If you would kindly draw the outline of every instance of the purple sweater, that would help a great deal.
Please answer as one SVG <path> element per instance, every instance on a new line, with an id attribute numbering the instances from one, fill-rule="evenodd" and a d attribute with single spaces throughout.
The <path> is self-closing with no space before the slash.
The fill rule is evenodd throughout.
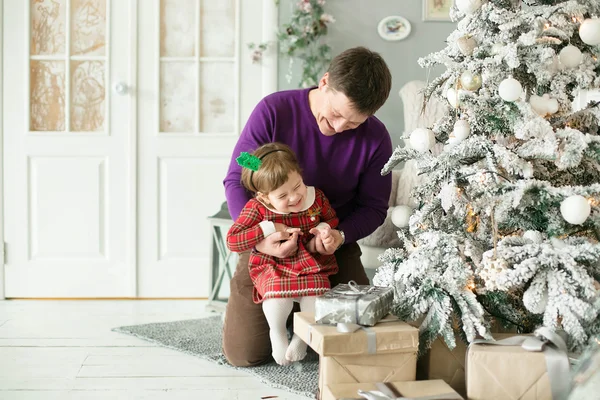
<path id="1" fill-rule="evenodd" d="M 308 94 L 311 89 L 302 89 L 277 92 L 266 97 L 258 104 L 250 116 L 234 149 L 228 172 L 224 180 L 225 192 L 231 217 L 235 220 L 251 196 L 241 184 L 241 168 L 234 159 L 243 151 L 251 152 L 264 143 L 279 142 L 289 145 L 296 153 L 303 172 L 304 184 L 322 189 L 340 218 L 339 229 L 344 231 L 347 243 L 354 242 L 370 234 L 383 223 L 387 214 L 388 202 L 391 191 L 391 174 L 382 177 L 379 172 L 392 154 L 391 139 L 383 123 L 373 116 L 355 129 L 327 137 L 321 133 L 309 106 Z"/>

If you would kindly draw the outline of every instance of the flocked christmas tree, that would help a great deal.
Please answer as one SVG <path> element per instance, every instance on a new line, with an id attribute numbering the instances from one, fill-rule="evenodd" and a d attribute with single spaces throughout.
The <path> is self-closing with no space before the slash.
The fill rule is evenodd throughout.
<path id="1" fill-rule="evenodd" d="M 596 282 L 600 280 L 600 113 L 598 102 L 591 102 L 575 112 L 574 99 L 580 91 L 600 88 L 600 0 L 532 0 L 525 2 L 514 0 L 456 0 L 450 16 L 459 24 L 447 40 L 447 47 L 418 61 L 424 68 L 443 63 L 448 69 L 425 88 L 425 99 L 438 95 L 450 104 L 449 111 L 434 126 L 409 133 L 409 146 L 396 149 L 383 172 L 389 172 L 395 165 L 412 159 L 423 182 L 412 190 L 416 206 L 409 214 L 405 205 L 393 210 L 392 218 L 401 228 L 398 232 L 404 247 L 391 249 L 379 256 L 383 264 L 376 273 L 375 284 L 396 288 L 394 312 L 402 318 L 421 321 L 421 345 L 424 350 L 440 335 L 452 349 L 457 334 L 470 343 L 477 335 L 489 338 L 490 322 L 516 328 L 520 332 L 530 332 L 540 325 L 567 332 L 572 349 L 583 346 L 589 337 L 600 332 Z M 431 151 L 438 142 L 444 146 L 437 156 Z"/>

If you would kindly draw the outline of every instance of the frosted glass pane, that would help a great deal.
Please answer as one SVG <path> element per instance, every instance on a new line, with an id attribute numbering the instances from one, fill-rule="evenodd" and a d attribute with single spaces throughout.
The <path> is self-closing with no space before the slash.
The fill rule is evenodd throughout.
<path id="1" fill-rule="evenodd" d="M 206 57 L 233 57 L 235 54 L 235 0 L 202 0 L 201 19 L 201 56 Z"/>
<path id="2" fill-rule="evenodd" d="M 99 131 L 104 129 L 105 113 L 105 63 L 101 61 L 74 61 L 71 65 L 72 82 L 71 91 L 71 124 L 70 129 L 73 131 Z"/>
<path id="3" fill-rule="evenodd" d="M 234 127 L 234 108 L 235 90 L 234 67 L 234 63 L 218 63 L 202 63 L 201 68 L 201 131 L 204 132 L 216 133 L 221 132 L 233 133 Z"/>
<path id="4" fill-rule="evenodd" d="M 161 0 L 161 24 L 160 28 L 161 40 L 160 44 L 161 56 L 166 57 L 191 57 L 195 56 L 195 49 L 196 39 L 195 30 L 197 10 L 197 0 Z"/>
<path id="5" fill-rule="evenodd" d="M 65 131 L 65 66 L 64 62 L 54 61 L 31 61 L 30 66 L 30 130 L 35 131 Z"/>
<path id="6" fill-rule="evenodd" d="M 106 30 L 106 0 L 71 0 L 71 55 L 105 55 Z"/>
<path id="7" fill-rule="evenodd" d="M 190 62 L 161 62 L 160 85 L 160 103 L 161 107 L 160 128 L 161 132 L 195 132 L 195 126 L 194 121 L 196 117 L 196 63 Z"/>
<path id="8" fill-rule="evenodd" d="M 31 55 L 53 55 L 65 53 L 65 30 L 66 8 L 66 0 L 31 0 Z"/>

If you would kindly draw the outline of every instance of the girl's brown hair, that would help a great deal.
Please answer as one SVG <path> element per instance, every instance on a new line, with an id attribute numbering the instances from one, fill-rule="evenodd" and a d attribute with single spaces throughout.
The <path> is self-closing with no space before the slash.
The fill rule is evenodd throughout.
<path id="1" fill-rule="evenodd" d="M 241 180 L 244 186 L 249 190 L 255 193 L 259 192 L 267 194 L 283 185 L 288 179 L 289 173 L 294 172 L 301 174 L 301 170 L 294 152 L 291 148 L 286 145 L 279 143 L 271 143 L 261 146 L 251 154 L 261 159 L 261 165 L 257 171 L 253 171 L 247 168 L 242 168 Z"/>

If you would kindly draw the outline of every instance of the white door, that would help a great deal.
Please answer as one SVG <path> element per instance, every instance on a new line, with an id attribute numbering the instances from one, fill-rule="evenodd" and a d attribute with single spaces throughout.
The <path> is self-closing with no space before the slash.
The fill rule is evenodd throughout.
<path id="1" fill-rule="evenodd" d="M 4 0 L 4 178 L 6 263 L 4 280 L 6 297 L 207 297 L 209 288 L 210 231 L 207 217 L 217 212 L 224 199 L 222 180 L 241 127 L 261 96 L 276 89 L 276 60 L 273 49 L 262 64 L 251 64 L 247 43 L 273 39 L 278 18 L 274 0 Z"/>
<path id="2" fill-rule="evenodd" d="M 264 65 L 252 64 L 246 43 L 262 41 L 264 18 L 273 18 L 274 0 L 145 0 L 139 10 L 139 19 L 145 22 L 139 26 L 138 126 L 139 132 L 138 297 L 207 297 L 209 292 L 209 269 L 210 233 L 207 217 L 216 213 L 225 199 L 222 182 L 241 126 L 263 94 L 265 81 L 276 82 L 276 70 L 270 70 L 271 76 L 262 77 Z M 271 19 L 267 35 L 276 30 Z"/>
<path id="3" fill-rule="evenodd" d="M 41 0 L 4 0 L 4 7 L 4 161 L 5 235 L 7 258 L 5 268 L 5 297 L 116 297 L 132 295 L 135 285 L 133 255 L 131 195 L 130 160 L 132 129 L 131 96 L 116 94 L 111 87 L 115 82 L 131 80 L 131 1 Z"/>

